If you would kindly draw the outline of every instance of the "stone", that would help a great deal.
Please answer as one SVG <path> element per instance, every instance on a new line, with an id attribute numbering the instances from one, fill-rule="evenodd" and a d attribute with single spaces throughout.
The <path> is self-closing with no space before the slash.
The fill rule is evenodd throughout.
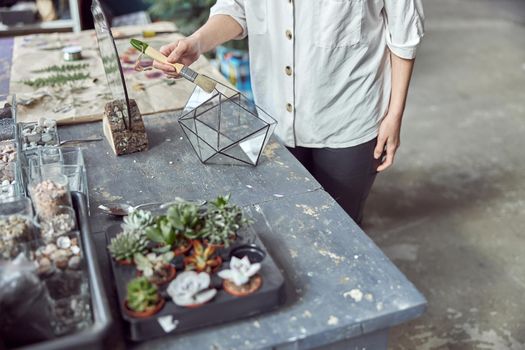
<path id="1" fill-rule="evenodd" d="M 75 270 L 77 270 L 80 268 L 81 262 L 81 258 L 78 256 L 73 256 L 69 259 L 68 264 L 68 268 Z"/>

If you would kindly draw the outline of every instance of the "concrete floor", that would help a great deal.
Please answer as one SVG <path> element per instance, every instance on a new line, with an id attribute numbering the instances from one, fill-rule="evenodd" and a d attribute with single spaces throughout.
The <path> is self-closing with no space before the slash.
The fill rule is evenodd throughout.
<path id="1" fill-rule="evenodd" d="M 390 348 L 398 350 L 525 349 L 525 47 L 525 1 L 513 0 L 424 0 L 427 33 L 418 56 L 402 133 L 402 143 L 394 167 L 378 177 L 369 199 L 363 228 L 429 300 L 428 312 L 420 319 L 397 328 L 391 333 Z"/>

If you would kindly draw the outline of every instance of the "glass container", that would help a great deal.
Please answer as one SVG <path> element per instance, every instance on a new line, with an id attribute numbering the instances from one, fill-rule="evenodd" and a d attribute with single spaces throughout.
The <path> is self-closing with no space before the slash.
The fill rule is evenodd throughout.
<path id="1" fill-rule="evenodd" d="M 38 217 L 41 221 L 51 220 L 59 211 L 62 206 L 72 207 L 68 183 L 68 178 L 66 175 L 59 173 L 43 173 L 30 180 L 29 193 L 33 201 L 36 213 Z"/>
<path id="2" fill-rule="evenodd" d="M 237 91 L 217 82 L 216 88 L 212 93 L 208 93 L 196 86 L 186 105 L 178 122 L 202 163 L 231 164 L 242 164 L 257 165 L 263 150 L 272 135 L 277 122 L 267 113 L 259 107 L 252 101 Z"/>

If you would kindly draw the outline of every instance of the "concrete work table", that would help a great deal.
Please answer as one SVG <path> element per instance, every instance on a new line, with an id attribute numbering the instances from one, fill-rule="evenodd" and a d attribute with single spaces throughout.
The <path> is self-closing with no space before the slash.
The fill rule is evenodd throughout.
<path id="1" fill-rule="evenodd" d="M 416 289 L 283 146 L 272 140 L 267 147 L 258 167 L 207 165 L 201 164 L 177 123 L 177 114 L 171 114 L 145 117 L 151 148 L 146 152 L 119 157 L 114 156 L 106 141 L 83 145 L 87 167 L 91 213 L 90 222 L 106 289 L 112 306 L 113 315 L 120 329 L 125 329 L 117 310 L 117 303 L 106 247 L 105 228 L 120 221 L 101 213 L 97 208 L 101 203 L 128 202 L 133 205 L 155 201 L 170 201 L 176 196 L 192 199 L 211 199 L 220 194 L 232 193 L 232 202 L 242 206 L 255 221 L 254 227 L 286 278 L 286 303 L 278 309 L 261 315 L 185 333 L 170 335 L 143 343 L 125 345 L 139 349 L 292 349 L 327 348 L 332 349 L 386 349 L 389 328 L 417 317 L 424 312 L 426 300 Z M 12 39 L 0 39 L 0 94 L 8 92 Z M 60 139 L 79 138 L 102 135 L 101 122 L 59 128 Z M 120 339 L 117 331 L 114 338 Z"/>
<path id="2" fill-rule="evenodd" d="M 133 205 L 154 201 L 169 201 L 178 196 L 189 199 L 210 199 L 220 194 L 232 193 L 232 202 L 242 206 L 255 221 L 254 227 L 285 277 L 287 302 L 279 309 L 257 316 L 222 325 L 209 327 L 187 333 L 171 335 L 135 345 L 138 349 L 188 349 L 305 349 L 328 346 L 344 349 L 354 348 L 386 349 L 388 328 L 417 317 L 425 310 L 426 300 L 284 147 L 274 140 L 269 143 L 257 167 L 243 166 L 203 165 L 198 159 L 187 140 L 183 137 L 175 114 L 145 117 L 150 143 L 149 151 L 118 157 L 114 156 L 106 141 L 86 144 L 84 150 L 87 167 L 91 206 L 91 224 L 110 301 L 116 304 L 106 246 L 104 229 L 118 221 L 97 210 L 99 203 L 128 202 Z M 74 126 L 60 127 L 59 131 L 61 139 L 102 135 L 100 122 Z"/>

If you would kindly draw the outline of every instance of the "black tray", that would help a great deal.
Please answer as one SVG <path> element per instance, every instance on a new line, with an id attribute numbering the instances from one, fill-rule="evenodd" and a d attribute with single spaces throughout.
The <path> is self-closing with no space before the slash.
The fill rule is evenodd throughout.
<path id="1" fill-rule="evenodd" d="M 110 336 L 113 324 L 108 301 L 101 278 L 101 274 L 99 269 L 95 247 L 91 235 L 88 222 L 88 215 L 85 195 L 78 192 L 71 192 L 73 204 L 77 218 L 77 222 L 81 237 L 87 271 L 89 279 L 91 299 L 91 306 L 93 314 L 93 323 L 91 327 L 80 332 L 24 347 L 23 349 L 34 350 L 57 350 L 101 349 L 106 347 Z"/>
<path id="2" fill-rule="evenodd" d="M 202 327 L 236 320 L 269 311 L 281 305 L 285 301 L 284 284 L 284 279 L 280 271 L 259 238 L 254 233 L 255 237 L 252 245 L 262 250 L 265 256 L 261 263 L 259 274 L 262 276 L 263 282 L 259 290 L 252 294 L 244 297 L 234 297 L 222 290 L 222 280 L 214 273 L 212 277 L 211 286 L 218 290 L 216 296 L 209 302 L 197 308 L 186 308 L 175 305 L 165 291 L 168 284 L 158 288 L 167 302 L 161 311 L 149 318 L 144 319 L 134 318 L 127 314 L 124 307 L 124 303 L 126 296 L 126 286 L 129 281 L 136 276 L 135 266 L 124 266 L 119 264 L 110 256 L 120 307 L 121 315 L 128 325 L 129 332 L 128 337 L 134 341 L 141 341 L 169 334 L 175 334 Z M 165 332 L 157 320 L 170 314 L 177 327 L 169 332 Z M 223 268 L 227 266 L 230 253 L 245 243 L 234 243 L 230 248 L 221 250 L 220 254 L 224 261 Z M 106 237 L 108 241 L 122 231 L 119 225 L 112 225 L 106 232 Z M 181 273 L 180 264 L 175 263 L 178 273 Z"/>

